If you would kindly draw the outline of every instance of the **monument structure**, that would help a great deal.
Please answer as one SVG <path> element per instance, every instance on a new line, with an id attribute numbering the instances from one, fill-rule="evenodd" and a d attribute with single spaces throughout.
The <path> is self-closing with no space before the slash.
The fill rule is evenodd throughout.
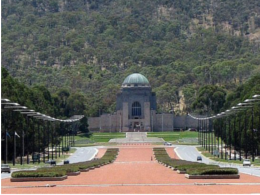
<path id="1" fill-rule="evenodd" d="M 134 73 L 126 77 L 121 86 L 121 91 L 117 94 L 116 107 L 116 112 L 112 114 L 103 114 L 99 117 L 89 117 L 88 119 L 89 127 L 90 131 L 113 132 L 126 132 L 143 131 L 147 132 L 154 131 L 168 131 L 173 130 L 173 114 L 169 113 L 164 113 L 156 114 L 156 95 L 153 91 L 147 78 L 143 75 L 138 73 Z"/>

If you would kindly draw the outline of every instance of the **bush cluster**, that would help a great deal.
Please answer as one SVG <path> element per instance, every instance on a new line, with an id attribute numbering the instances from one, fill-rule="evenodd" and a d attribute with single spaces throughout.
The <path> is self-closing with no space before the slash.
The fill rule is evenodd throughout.
<path id="1" fill-rule="evenodd" d="M 187 161 L 183 160 L 175 159 L 170 158 L 168 154 L 165 149 L 166 148 L 155 148 L 153 149 L 155 157 L 159 162 L 160 162 L 168 166 L 170 166 L 181 171 L 186 171 L 187 174 L 194 175 L 219 175 L 234 174 L 238 174 L 238 170 L 235 168 L 221 168 L 217 165 L 209 165 L 202 163 Z"/>
<path id="2" fill-rule="evenodd" d="M 13 178 L 22 177 L 60 177 L 72 172 L 77 172 L 85 169 L 98 167 L 103 165 L 109 163 L 113 162 L 116 158 L 119 150 L 118 148 L 110 148 L 112 149 L 107 149 L 107 150 L 103 157 L 97 160 L 93 160 L 89 161 L 76 163 L 70 164 L 60 165 L 52 167 L 48 167 L 40 168 L 34 171 L 21 171 L 13 172 L 12 175 Z"/>

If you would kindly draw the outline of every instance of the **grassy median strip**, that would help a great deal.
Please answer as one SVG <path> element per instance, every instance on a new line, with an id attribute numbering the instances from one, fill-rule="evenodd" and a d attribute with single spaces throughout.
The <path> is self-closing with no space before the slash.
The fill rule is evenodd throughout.
<path id="1" fill-rule="evenodd" d="M 209 165 L 202 163 L 188 161 L 170 158 L 168 154 L 165 149 L 166 148 L 155 148 L 153 149 L 155 157 L 159 162 L 160 162 L 164 164 L 180 171 L 185 171 L 187 174 L 192 175 L 233 175 L 238 174 L 238 170 L 235 168 L 222 168 L 217 165 Z"/>

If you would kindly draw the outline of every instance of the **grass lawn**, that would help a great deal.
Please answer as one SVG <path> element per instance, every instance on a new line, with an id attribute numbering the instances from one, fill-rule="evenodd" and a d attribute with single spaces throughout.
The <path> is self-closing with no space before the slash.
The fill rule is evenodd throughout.
<path id="1" fill-rule="evenodd" d="M 89 137 L 88 138 L 86 134 L 82 134 L 75 136 L 75 146 L 77 147 L 90 146 L 94 146 L 98 144 L 96 143 L 100 143 L 104 144 L 104 143 L 109 145 L 108 141 L 111 139 L 116 138 L 125 138 L 125 133 L 121 133 L 115 132 L 117 133 L 91 133 L 93 134 Z"/>
<path id="2" fill-rule="evenodd" d="M 198 134 L 197 132 L 187 131 L 179 132 L 181 131 L 176 131 L 172 132 L 151 132 L 147 133 L 148 137 L 157 137 L 162 138 L 166 141 L 175 142 L 175 143 L 179 143 L 183 142 L 180 140 L 184 140 L 184 142 L 190 142 L 189 141 L 189 139 L 195 140 L 198 136 Z M 186 144 L 188 143 L 184 143 Z"/>
<path id="3" fill-rule="evenodd" d="M 14 167 L 13 164 L 11 162 L 7 164 L 12 168 L 26 169 L 31 168 L 36 168 L 41 167 L 48 166 L 48 164 L 42 163 L 43 159 L 41 157 L 41 161 L 40 163 L 36 162 L 32 163 L 34 162 L 31 161 L 30 164 L 26 164 L 20 165 L 20 160 Z M 77 150 L 73 148 L 71 148 L 69 152 L 65 153 L 64 151 L 63 156 L 61 152 L 60 154 L 60 158 L 58 152 L 57 153 L 57 160 L 55 157 L 55 153 L 54 151 L 53 156 L 54 158 L 52 159 L 56 160 L 56 164 L 57 163 L 61 162 L 67 158 L 73 153 Z M 46 157 L 45 161 L 49 160 Z M 50 160 L 51 158 L 51 151 L 50 153 Z M 25 160 L 24 163 L 26 163 Z M 31 158 L 29 159 L 31 160 Z"/>
<path id="4" fill-rule="evenodd" d="M 75 146 L 81 147 L 86 146 L 94 146 L 100 143 L 109 145 L 108 141 L 111 139 L 120 138 L 125 138 L 126 134 L 125 133 L 121 133 L 115 132 L 117 133 L 93 133 L 89 138 L 84 134 L 79 135 L 75 136 Z M 197 139 L 198 133 L 196 132 L 187 131 L 181 132 L 177 131 L 175 132 L 155 132 L 147 133 L 148 138 L 149 137 L 157 137 L 162 138 L 166 141 L 169 141 L 174 143 L 185 144 L 197 144 Z"/>

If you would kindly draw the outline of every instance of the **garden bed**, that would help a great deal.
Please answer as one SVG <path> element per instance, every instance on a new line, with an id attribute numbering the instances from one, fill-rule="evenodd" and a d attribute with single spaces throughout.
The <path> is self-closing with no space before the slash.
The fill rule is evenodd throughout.
<path id="1" fill-rule="evenodd" d="M 187 173 L 188 176 L 186 176 L 187 178 L 212 179 L 216 178 L 217 179 L 222 179 L 228 178 L 233 179 L 238 179 L 239 177 L 238 169 L 234 168 L 222 168 L 217 165 L 210 165 L 203 163 L 194 162 L 177 159 L 170 158 L 168 154 L 165 149 L 166 148 L 153 148 L 155 157 L 159 163 L 174 170 L 178 170 L 176 171 L 180 174 L 184 174 Z"/>
<path id="2" fill-rule="evenodd" d="M 67 174 L 69 176 L 75 176 L 80 174 L 80 172 L 86 172 L 90 170 L 92 170 L 96 168 L 99 168 L 114 161 L 118 155 L 119 149 L 115 148 L 111 148 L 106 151 L 102 158 L 95 160 L 88 161 L 84 162 L 70 164 L 60 165 L 53 167 L 48 167 L 40 168 L 36 170 L 32 171 L 20 171 L 14 172 L 13 171 L 11 180 L 12 182 L 33 181 L 61 181 L 67 178 Z"/>
<path id="3" fill-rule="evenodd" d="M 239 179 L 240 177 L 240 175 L 236 174 L 238 175 L 193 175 L 185 174 L 185 177 L 189 179 Z"/>
<path id="4" fill-rule="evenodd" d="M 38 181 L 62 181 L 66 179 L 67 179 L 67 175 L 60 177 L 27 177 L 11 178 L 10 181 L 13 182 L 23 182 Z"/>
<path id="5" fill-rule="evenodd" d="M 177 170 L 177 173 L 180 174 L 185 174 L 187 172 L 185 171 Z"/>
<path id="6" fill-rule="evenodd" d="M 67 173 L 67 176 L 76 176 L 80 174 L 80 171 L 76 171 L 78 172 L 71 172 Z"/>

